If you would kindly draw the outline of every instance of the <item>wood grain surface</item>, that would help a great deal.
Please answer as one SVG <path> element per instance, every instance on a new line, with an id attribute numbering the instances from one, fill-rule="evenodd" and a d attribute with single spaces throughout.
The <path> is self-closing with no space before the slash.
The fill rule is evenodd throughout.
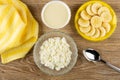
<path id="1" fill-rule="evenodd" d="M 89 62 L 84 58 L 82 54 L 82 50 L 87 48 L 90 47 L 95 49 L 99 51 L 102 57 L 102 58 L 119 67 L 120 67 L 120 0 L 103 0 L 112 6 L 115 11 L 117 15 L 118 23 L 117 28 L 113 34 L 110 38 L 104 41 L 95 43 L 93 42 L 88 41 L 84 39 L 80 36 L 77 33 L 74 27 L 74 17 L 77 10 L 80 6 L 88 0 L 62 0 L 70 6 L 72 13 L 71 21 L 70 22 L 65 28 L 59 29 L 59 31 L 64 32 L 70 35 L 75 41 L 78 47 L 79 53 L 78 52 L 79 56 L 77 62 L 73 69 L 68 73 L 60 76 L 51 76 L 47 75 L 40 71 L 38 67 L 35 64 L 33 60 L 33 49 L 31 50 L 25 58 L 14 61 L 5 65 L 4 65 L 0 63 L 0 80 L 120 80 L 120 73 L 117 72 L 112 69 L 101 63 L 95 63 Z M 33 15 L 39 23 L 40 28 L 39 29 L 39 36 L 47 32 L 53 31 L 55 31 L 51 29 L 46 27 L 42 22 L 41 20 L 41 16 L 40 16 L 43 5 L 49 1 L 51 0 L 22 0 L 24 3 L 28 5 L 28 7 Z"/>

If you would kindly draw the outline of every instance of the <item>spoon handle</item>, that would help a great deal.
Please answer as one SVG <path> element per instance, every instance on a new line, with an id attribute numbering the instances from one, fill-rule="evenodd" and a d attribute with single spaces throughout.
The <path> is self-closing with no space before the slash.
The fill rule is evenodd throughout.
<path id="1" fill-rule="evenodd" d="M 111 64 L 110 63 L 103 60 L 99 60 L 104 63 L 111 68 L 119 72 L 120 72 L 120 68 L 117 67 Z"/>

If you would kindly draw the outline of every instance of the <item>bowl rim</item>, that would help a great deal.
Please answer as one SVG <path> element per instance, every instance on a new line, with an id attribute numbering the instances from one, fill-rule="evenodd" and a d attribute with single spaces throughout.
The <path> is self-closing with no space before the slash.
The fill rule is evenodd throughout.
<path id="1" fill-rule="evenodd" d="M 65 27 L 69 22 L 71 18 L 71 12 L 70 8 L 65 2 L 61 1 L 57 0 L 59 1 L 55 0 L 52 0 L 54 1 L 50 1 L 43 6 L 41 14 L 41 18 L 44 24 L 48 27 L 54 29 L 59 29 Z M 44 13 L 47 7 L 51 4 L 53 4 L 54 3 L 60 3 L 61 4 L 67 9 L 68 15 L 67 21 L 60 27 L 58 28 L 53 28 L 52 26 L 48 25 L 49 24 L 45 21 L 44 17 Z"/>
<path id="2" fill-rule="evenodd" d="M 67 34 L 63 32 L 57 31 L 51 31 L 53 32 L 48 32 L 44 34 L 39 38 L 34 47 L 33 52 L 33 58 L 35 63 L 40 70 L 45 73 L 49 75 L 58 76 L 58 75 L 62 75 L 69 72 L 75 65 L 77 61 L 78 55 L 78 49 L 76 44 L 72 37 L 71 37 Z M 43 37 L 44 39 L 44 36 L 49 34 L 50 33 L 59 33 L 67 36 L 68 37 L 73 41 L 70 42 L 72 42 L 74 46 L 75 52 L 74 54 L 76 55 L 74 61 L 75 63 L 72 64 L 72 67 L 67 70 L 63 73 L 59 73 L 55 74 L 48 73 L 43 70 L 39 67 L 41 65 L 38 65 L 35 59 L 35 56 L 36 52 L 35 52 L 37 48 L 38 45 L 37 45 L 40 41 Z M 69 44 L 69 43 L 68 42 L 68 44 Z M 69 62 L 69 64 L 70 64 L 70 63 Z M 63 67 L 63 69 L 64 69 L 64 68 Z"/>

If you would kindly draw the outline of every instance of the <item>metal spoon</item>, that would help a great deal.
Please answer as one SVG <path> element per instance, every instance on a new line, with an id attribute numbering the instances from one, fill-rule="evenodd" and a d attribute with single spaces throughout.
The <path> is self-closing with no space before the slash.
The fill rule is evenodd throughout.
<path id="1" fill-rule="evenodd" d="M 93 49 L 89 48 L 85 50 L 83 50 L 83 54 L 86 58 L 88 61 L 97 62 L 103 62 L 104 63 L 111 68 L 119 72 L 120 72 L 120 68 L 117 67 L 113 65 L 108 62 L 107 62 L 102 59 L 101 58 L 98 52 Z"/>

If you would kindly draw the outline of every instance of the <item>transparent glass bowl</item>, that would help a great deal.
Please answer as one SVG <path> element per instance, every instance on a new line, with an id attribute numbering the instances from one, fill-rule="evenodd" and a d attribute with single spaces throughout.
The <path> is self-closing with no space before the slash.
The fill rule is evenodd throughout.
<path id="1" fill-rule="evenodd" d="M 33 53 L 34 60 L 36 64 L 40 69 L 41 71 L 47 74 L 52 75 L 60 75 L 64 74 L 68 72 L 73 68 L 76 63 L 78 55 L 78 50 L 76 45 L 74 41 L 71 37 L 64 33 L 55 31 L 56 32 L 49 32 L 41 36 L 35 45 Z M 62 37 L 60 38 L 65 37 L 67 41 L 70 46 L 70 50 L 72 51 L 71 60 L 68 66 L 64 68 L 59 71 L 53 70 L 47 67 L 45 67 L 42 63 L 41 65 L 40 58 L 39 50 L 40 52 L 40 47 L 44 41 L 48 39 L 48 38 L 52 38 L 53 37 Z"/>

